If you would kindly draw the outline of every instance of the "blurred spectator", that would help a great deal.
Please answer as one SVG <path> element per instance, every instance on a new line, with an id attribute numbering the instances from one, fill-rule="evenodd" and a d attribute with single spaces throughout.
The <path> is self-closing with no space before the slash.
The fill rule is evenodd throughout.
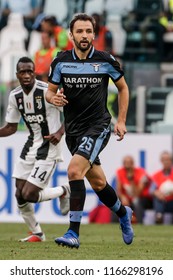
<path id="1" fill-rule="evenodd" d="M 112 214 L 110 209 L 101 203 L 99 203 L 96 207 L 89 212 L 89 217 L 88 215 L 89 223 L 93 223 L 104 224 L 111 223 L 112 221 Z"/>
<path id="2" fill-rule="evenodd" d="M 17 13 L 10 13 L 10 15 L 8 17 L 7 25 L 1 30 L 0 35 L 0 61 L 4 55 L 11 49 L 18 49 L 23 48 L 21 49 L 26 49 L 26 43 L 28 39 L 28 31 L 24 26 L 23 17 L 21 14 Z"/>
<path id="3" fill-rule="evenodd" d="M 41 32 L 41 48 L 36 52 L 34 56 L 35 68 L 36 78 L 41 80 L 47 82 L 47 79 L 49 71 L 50 65 L 53 59 L 56 55 L 58 51 L 60 51 L 61 50 L 54 46 L 52 46 L 52 34 L 47 32 L 43 32 L 45 31 Z"/>
<path id="4" fill-rule="evenodd" d="M 22 55 L 26 56 L 27 55 L 26 46 L 26 42 L 28 39 L 28 30 L 24 27 L 23 20 L 23 16 L 20 14 L 14 13 L 10 13 L 7 24 L 1 31 L 0 34 L 0 83 L 9 83 L 14 80 L 16 80 L 15 69 L 15 61 L 19 61 L 18 60 L 21 56 Z"/>
<path id="5" fill-rule="evenodd" d="M 95 37 L 93 43 L 94 46 L 97 50 L 110 52 L 111 53 L 113 54 L 113 40 L 111 31 L 103 24 L 102 16 L 96 13 L 93 13 L 92 15 L 94 18 L 96 23 L 95 32 Z"/>
<path id="6" fill-rule="evenodd" d="M 127 34 L 127 38 L 125 50 L 125 60 L 151 61 L 161 61 L 162 56 L 163 42 L 162 35 L 163 33 L 159 23 L 159 15 L 163 9 L 163 5 L 161 0 L 138 0 L 134 10 L 129 13 L 128 15 L 123 17 L 122 22 L 122 27 L 126 30 Z"/>
<path id="7" fill-rule="evenodd" d="M 18 13 L 22 15 L 23 15 L 24 20 L 24 24 L 26 28 L 30 31 L 32 30 L 32 25 L 36 16 L 39 14 L 41 9 L 40 4 L 40 0 L 2 0 L 1 9 L 1 19 L 0 26 L 1 30 L 4 26 L 6 26 L 9 14 L 12 13 Z"/>
<path id="8" fill-rule="evenodd" d="M 160 26 L 162 27 L 162 31 L 163 45 L 164 43 L 163 50 L 163 61 L 171 61 L 173 58 L 173 0 L 169 0 L 168 5 L 168 9 L 161 13 L 159 19 Z"/>
<path id="9" fill-rule="evenodd" d="M 133 10 L 136 2 L 136 0 L 120 0 L 122 1 L 114 0 L 106 0 L 105 3 L 105 8 L 108 14 L 109 13 L 111 15 L 117 14 L 122 15 L 124 15 Z"/>
<path id="10" fill-rule="evenodd" d="M 59 25 L 55 16 L 46 16 L 42 19 L 41 24 L 41 30 L 47 32 L 51 33 L 54 37 L 56 47 L 57 47 L 62 50 L 67 50 L 73 48 L 73 45 L 70 39 L 69 38 L 67 30 L 63 28 L 63 27 Z"/>
<path id="11" fill-rule="evenodd" d="M 46 16 L 44 13 L 40 13 L 35 19 L 35 20 L 32 26 L 32 31 L 30 32 L 30 36 L 28 45 L 27 49 L 30 57 L 34 57 L 35 53 L 42 47 L 41 44 L 41 23 L 42 19 Z M 55 46 L 55 43 L 54 44 Z"/>
<path id="12" fill-rule="evenodd" d="M 153 182 L 150 190 L 154 197 L 154 209 L 156 213 L 156 223 L 158 224 L 163 223 L 163 217 L 164 213 L 173 213 L 173 172 L 172 161 L 172 157 L 171 153 L 167 152 L 163 152 L 160 158 L 162 166 L 162 169 L 156 172 L 153 176 Z"/>
<path id="13" fill-rule="evenodd" d="M 164 11 L 165 10 L 166 11 L 171 10 L 169 11 L 173 12 L 173 0 L 163 0 Z"/>
<path id="14" fill-rule="evenodd" d="M 64 22 L 67 26 L 65 27 L 67 27 L 71 19 L 75 13 L 81 13 L 85 12 L 85 10 L 86 2 L 89 0 L 66 0 L 67 10 L 67 16 L 64 21 Z"/>
<path id="15" fill-rule="evenodd" d="M 168 3 L 169 6 L 170 13 L 171 11 L 173 14 L 173 0 L 169 0 L 169 5 Z"/>
<path id="16" fill-rule="evenodd" d="M 123 205 L 127 205 L 133 208 L 138 224 L 139 223 L 143 223 L 144 211 L 147 209 L 152 209 L 152 198 L 150 194 L 149 193 L 150 186 L 151 184 L 151 180 L 144 169 L 139 167 L 135 167 L 134 162 L 134 160 L 132 156 L 125 156 L 123 160 L 123 167 L 117 170 L 117 191 L 121 200 Z"/>

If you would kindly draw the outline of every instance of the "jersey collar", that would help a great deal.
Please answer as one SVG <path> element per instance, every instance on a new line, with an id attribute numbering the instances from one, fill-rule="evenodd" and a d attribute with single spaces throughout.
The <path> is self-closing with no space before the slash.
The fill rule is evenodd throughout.
<path id="1" fill-rule="evenodd" d="M 91 58 L 93 56 L 95 48 L 94 47 L 93 45 L 90 51 L 87 56 L 87 58 Z M 74 60 L 80 60 L 76 53 L 75 52 L 74 47 L 72 50 L 72 55 Z"/>

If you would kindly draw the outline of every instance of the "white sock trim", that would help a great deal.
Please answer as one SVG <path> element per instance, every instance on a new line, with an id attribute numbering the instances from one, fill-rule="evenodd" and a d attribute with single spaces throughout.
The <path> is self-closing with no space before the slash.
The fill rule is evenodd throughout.
<path id="1" fill-rule="evenodd" d="M 56 187 L 48 187 L 40 191 L 39 194 L 38 202 L 41 202 L 51 200 L 61 196 L 64 194 L 64 188 L 62 186 L 58 186 Z"/>
<path id="2" fill-rule="evenodd" d="M 41 233 L 42 231 L 41 227 L 40 226 L 35 217 L 33 205 L 32 203 L 27 203 L 29 202 L 26 203 L 22 205 L 18 205 L 18 207 L 20 211 L 21 215 L 23 218 L 30 231 L 33 233 Z"/>

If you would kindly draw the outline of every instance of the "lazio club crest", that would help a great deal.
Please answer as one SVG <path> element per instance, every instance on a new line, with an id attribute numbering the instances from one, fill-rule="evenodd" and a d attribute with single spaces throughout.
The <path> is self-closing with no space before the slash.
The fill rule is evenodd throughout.
<path id="1" fill-rule="evenodd" d="M 95 63 L 96 64 L 90 64 L 94 67 L 94 71 L 97 72 L 99 71 L 99 67 L 103 64 L 99 64 Z"/>

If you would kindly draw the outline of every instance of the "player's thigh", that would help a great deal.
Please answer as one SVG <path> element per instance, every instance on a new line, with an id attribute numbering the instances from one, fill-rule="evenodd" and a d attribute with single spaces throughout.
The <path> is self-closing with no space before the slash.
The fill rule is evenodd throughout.
<path id="1" fill-rule="evenodd" d="M 15 185 L 18 190 L 22 190 L 22 189 L 24 186 L 26 182 L 26 180 L 21 179 L 17 179 L 16 177 Z"/>
<path id="2" fill-rule="evenodd" d="M 15 196 L 18 202 L 18 204 L 21 204 L 25 203 L 24 198 L 23 200 L 22 192 L 26 182 L 26 180 L 18 179 L 16 179 L 16 184 L 15 182 L 16 187 Z"/>
<path id="3" fill-rule="evenodd" d="M 103 189 L 106 185 L 106 177 L 102 168 L 101 165 L 93 164 L 92 168 L 87 172 L 86 177 L 92 187 L 95 191 L 99 191 Z"/>
<path id="4" fill-rule="evenodd" d="M 28 178 L 28 177 L 30 174 L 34 164 L 34 161 L 30 161 L 24 160 L 19 157 L 16 161 L 15 164 L 13 172 L 12 177 L 16 179 L 16 186 L 17 184 L 19 188 L 22 188 L 22 184 L 23 186 L 25 182 Z"/>
<path id="5" fill-rule="evenodd" d="M 100 164 L 99 155 L 101 152 L 106 146 L 109 140 L 111 133 L 110 126 L 104 127 L 97 125 L 99 126 L 96 126 L 89 128 L 87 132 L 82 136 L 80 140 L 80 144 L 78 145 L 78 149 L 76 153 L 82 155 L 89 160 L 91 166 L 92 165 L 95 163 L 99 165 Z"/>
<path id="6" fill-rule="evenodd" d="M 96 125 L 95 126 L 91 127 L 86 131 L 85 131 L 83 135 L 77 136 L 66 136 L 66 141 L 68 148 L 70 151 L 72 155 L 77 154 L 83 157 L 89 161 L 90 165 L 94 164 L 92 163 L 100 164 L 99 156 L 100 152 L 104 149 L 108 142 L 111 134 L 111 130 L 110 125 L 106 126 Z"/>
<path id="7" fill-rule="evenodd" d="M 45 160 L 39 160 L 35 162 L 29 175 L 27 179 L 27 181 L 31 183 L 32 185 L 36 186 L 41 189 L 44 189 L 49 183 L 50 179 L 54 172 L 56 167 L 56 160 L 49 160 L 51 161 Z"/>
<path id="8" fill-rule="evenodd" d="M 23 202 L 24 204 L 23 197 L 22 193 L 26 183 L 28 177 L 33 167 L 33 163 L 32 161 L 28 161 L 24 160 L 19 157 L 20 158 L 17 158 L 13 172 L 12 177 L 16 179 L 15 185 L 16 183 L 16 190 L 15 195 L 18 202 L 18 203 L 22 204 Z"/>
<path id="9" fill-rule="evenodd" d="M 76 154 L 74 154 L 69 164 L 68 169 L 68 174 L 69 180 L 78 180 L 83 179 L 85 175 L 90 168 L 90 165 L 88 159 L 80 155 Z"/>

